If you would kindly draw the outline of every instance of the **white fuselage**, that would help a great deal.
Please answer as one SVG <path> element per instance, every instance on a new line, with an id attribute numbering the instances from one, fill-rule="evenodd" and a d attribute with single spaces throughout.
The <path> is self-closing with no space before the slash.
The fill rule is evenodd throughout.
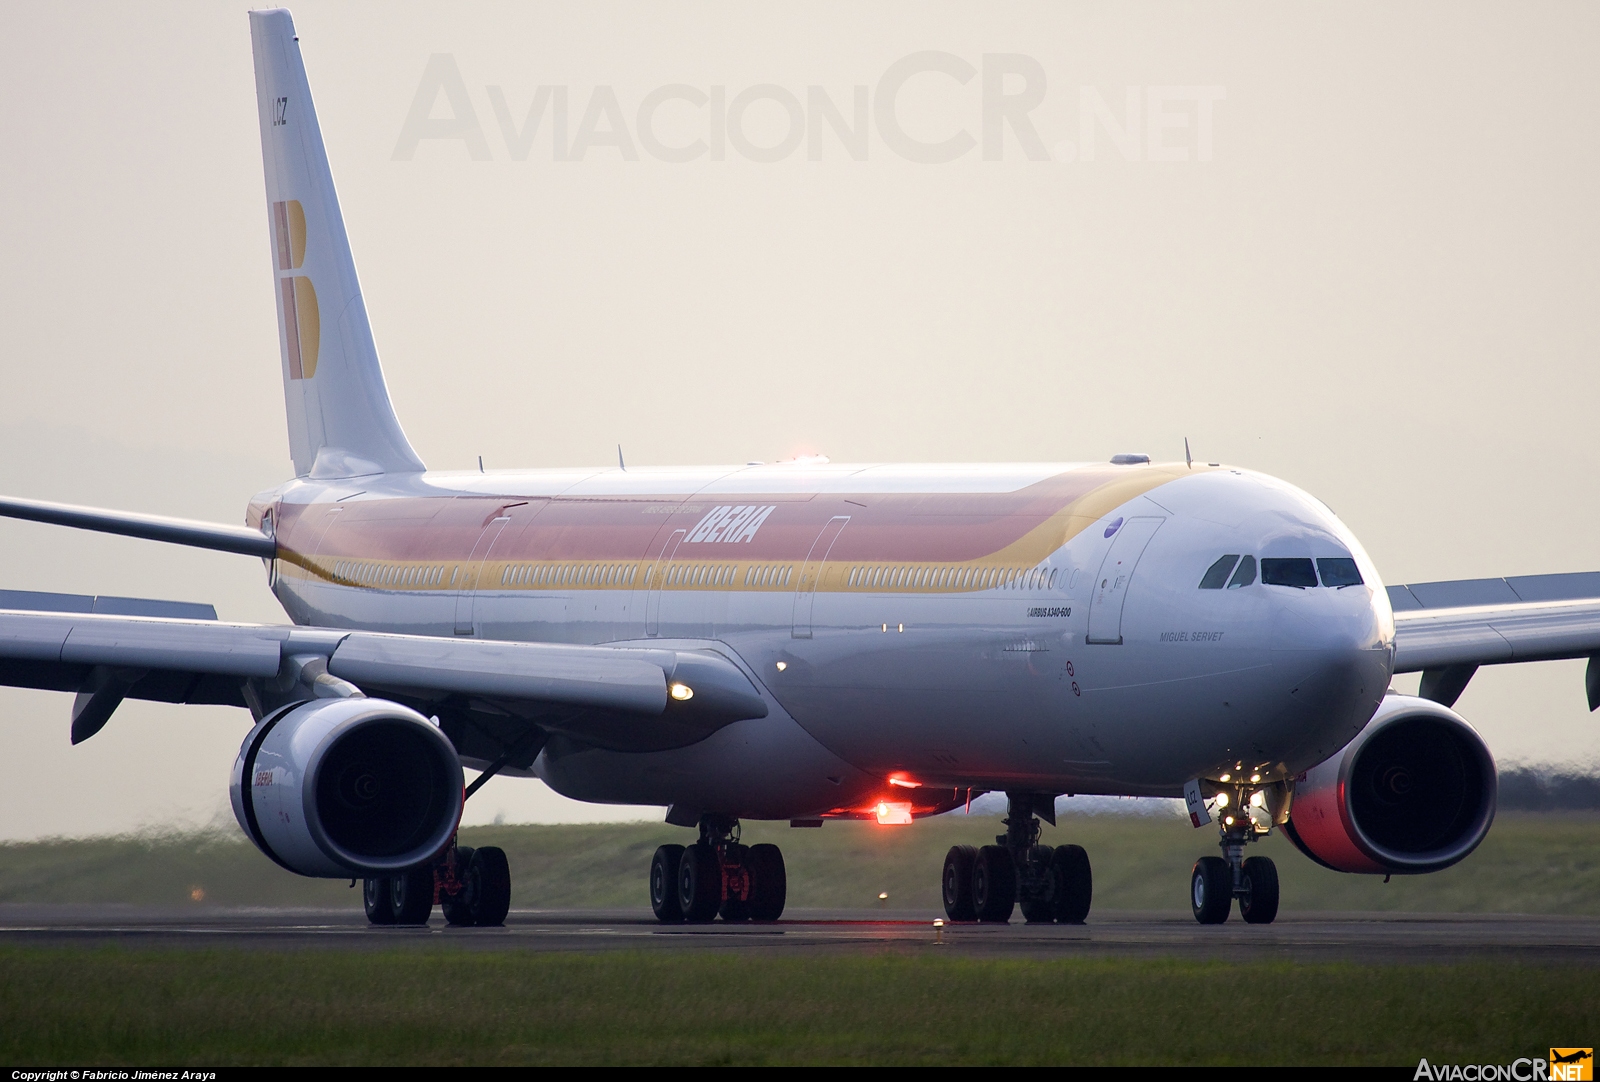
<path id="1" fill-rule="evenodd" d="M 279 539 L 304 554 L 299 567 L 280 561 L 273 588 L 296 623 L 513 640 L 714 649 L 736 661 L 770 703 L 768 718 L 737 723 L 690 747 L 651 753 L 604 752 L 553 739 L 532 769 L 559 791 L 586 801 L 676 804 L 752 817 L 801 817 L 876 799 L 889 776 L 933 788 L 1175 796 L 1189 779 L 1237 771 L 1285 780 L 1328 758 L 1359 732 L 1382 700 L 1392 668 L 1393 618 L 1378 573 L 1353 535 L 1324 505 L 1284 482 L 1243 470 L 1178 467 L 1094 467 L 1096 480 L 1052 517 L 1027 519 L 1000 503 L 1090 468 L 1070 466 L 922 467 L 773 466 L 696 471 L 549 471 L 295 482 L 255 502 L 297 532 Z M 1355 560 L 1362 583 L 1343 587 L 1268 585 L 1199 589 L 1206 571 L 1222 556 Z M 750 538 L 698 545 L 688 540 L 709 515 L 756 522 L 759 508 L 775 508 Z M 997 531 L 1010 514 L 1017 528 L 957 551 L 941 542 L 980 520 Z M 584 514 L 619 513 L 637 514 L 561 548 Z M 417 539 L 446 531 L 441 507 L 470 525 L 431 550 Z M 780 534 L 803 505 L 811 519 Z"/>

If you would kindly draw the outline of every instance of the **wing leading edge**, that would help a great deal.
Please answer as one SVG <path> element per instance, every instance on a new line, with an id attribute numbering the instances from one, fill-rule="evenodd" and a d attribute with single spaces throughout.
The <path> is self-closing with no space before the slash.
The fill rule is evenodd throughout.
<path id="1" fill-rule="evenodd" d="M 1455 703 L 1480 665 L 1590 658 L 1585 687 L 1591 711 L 1600 705 L 1600 576 L 1598 572 L 1400 585 L 1387 588 L 1395 614 L 1395 673 L 1422 672 L 1421 695 L 1450 707 Z"/>
<path id="2" fill-rule="evenodd" d="M 371 694 L 392 698 L 442 716 L 489 716 L 520 728 L 562 733 L 585 743 L 614 750 L 654 750 L 691 744 L 736 721 L 767 716 L 767 704 L 739 667 L 717 652 L 468 640 L 145 616 L 121 616 L 82 611 L 0 611 L 0 685 L 78 692 L 72 716 L 75 744 L 96 733 L 124 698 L 265 708 L 299 698 Z"/>

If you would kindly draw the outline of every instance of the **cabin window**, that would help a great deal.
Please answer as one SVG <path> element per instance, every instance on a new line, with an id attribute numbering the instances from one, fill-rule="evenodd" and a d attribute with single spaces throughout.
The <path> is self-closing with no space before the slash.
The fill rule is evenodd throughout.
<path id="1" fill-rule="evenodd" d="M 1260 562 L 1262 583 L 1269 585 L 1277 585 L 1302 589 L 1319 585 L 1312 560 L 1305 558 L 1263 558 Z"/>

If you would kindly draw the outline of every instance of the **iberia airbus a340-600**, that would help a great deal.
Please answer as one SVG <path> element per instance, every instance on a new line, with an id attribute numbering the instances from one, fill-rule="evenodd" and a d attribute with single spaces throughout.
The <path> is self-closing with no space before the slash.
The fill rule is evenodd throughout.
<path id="1" fill-rule="evenodd" d="M 667 805 L 666 821 L 697 831 L 690 845 L 662 845 L 648 869 L 650 902 L 660 921 L 776 920 L 785 906 L 786 875 L 778 846 L 739 844 L 741 817 L 817 825 L 836 817 L 905 824 L 999 790 L 1010 809 L 998 844 L 951 848 L 941 878 L 950 919 L 1083 922 L 1091 906 L 1091 863 L 1081 846 L 1039 844 L 1060 793 L 1184 797 L 1194 825 L 1218 822 L 1222 851 L 1195 863 L 1190 900 L 1199 922 L 1272 922 L 1279 904 L 1277 869 L 1248 844 L 1277 828 L 1311 860 L 1350 874 L 1427 874 L 1465 859 L 1491 829 L 1497 770 L 1483 739 L 1451 707 L 1479 665 L 1600 655 L 1600 575 L 1559 575 L 1387 587 L 1352 532 L 1321 502 L 1288 484 L 1241 468 L 1122 455 L 1103 463 L 933 466 L 844 465 L 818 461 L 702 468 L 429 472 L 412 449 L 390 405 L 290 14 L 251 12 L 268 227 L 294 479 L 250 500 L 243 527 L 9 499 L 3 515 L 261 557 L 288 624 L 223 623 L 207 605 L 8 592 L 0 600 L 0 683 L 73 692 L 72 741 L 92 738 L 125 698 L 240 706 L 254 719 L 232 773 L 231 798 L 240 826 L 270 859 L 298 875 L 363 879 L 371 922 L 425 923 L 437 903 L 452 924 L 501 924 L 512 898 L 504 852 L 456 844 L 464 801 L 493 774 L 533 776 L 578 801 Z M 1389 691 L 1392 673 L 1421 672 L 1419 697 Z M 1600 702 L 1600 665 L 1589 663 L 1589 704 Z"/>

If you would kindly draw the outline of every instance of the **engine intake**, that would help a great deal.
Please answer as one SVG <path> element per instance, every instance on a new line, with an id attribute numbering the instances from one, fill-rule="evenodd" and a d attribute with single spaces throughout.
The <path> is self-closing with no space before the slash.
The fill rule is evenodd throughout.
<path id="1" fill-rule="evenodd" d="M 1454 711 L 1426 699 L 1390 694 L 1358 736 L 1338 754 L 1311 770 L 1296 785 L 1285 835 L 1311 859 L 1339 871 L 1378 874 L 1414 874 L 1441 870 L 1467 857 L 1487 835 L 1496 810 L 1497 774 L 1492 756 L 1478 733 Z"/>
<path id="2" fill-rule="evenodd" d="M 444 735 L 417 712 L 395 703 L 376 699 L 354 698 L 311 702 L 287 707 L 264 718 L 247 737 L 233 769 L 230 793 L 235 814 L 243 830 L 264 853 L 285 868 L 302 875 L 334 878 L 386 875 L 425 861 L 446 846 L 459 823 L 463 801 L 463 772 L 454 747 Z"/>

